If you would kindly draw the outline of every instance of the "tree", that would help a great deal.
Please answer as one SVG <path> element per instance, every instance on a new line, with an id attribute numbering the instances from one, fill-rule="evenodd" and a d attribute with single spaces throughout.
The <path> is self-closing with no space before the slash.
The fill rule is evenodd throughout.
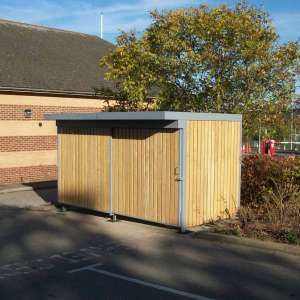
<path id="1" fill-rule="evenodd" d="M 145 31 L 142 37 L 138 38 L 134 32 L 122 33 L 118 38 L 116 50 L 101 60 L 101 65 L 107 67 L 106 79 L 119 81 L 121 90 L 126 99 L 122 108 L 126 110 L 142 110 L 148 94 L 156 91 L 155 103 L 150 108 L 158 110 L 168 110 L 214 112 L 244 113 L 244 127 L 249 135 L 257 135 L 258 122 L 262 121 L 269 127 L 275 120 L 282 119 L 294 93 L 296 77 L 299 72 L 299 47 L 297 42 L 279 43 L 279 38 L 267 13 L 259 8 L 244 3 L 238 3 L 233 9 L 223 5 L 211 9 L 204 5 L 197 8 L 190 8 L 161 12 L 155 11 L 151 12 L 152 23 Z M 263 114 L 268 116 L 268 120 L 260 120 Z"/>

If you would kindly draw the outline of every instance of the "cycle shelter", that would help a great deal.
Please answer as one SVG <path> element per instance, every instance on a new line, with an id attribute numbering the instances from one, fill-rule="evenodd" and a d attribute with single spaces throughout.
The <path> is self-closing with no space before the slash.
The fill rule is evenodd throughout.
<path id="1" fill-rule="evenodd" d="M 119 215 L 179 227 L 183 232 L 187 227 L 194 226 L 235 214 L 240 204 L 240 178 L 242 119 L 241 115 L 228 114 L 176 112 L 110 112 L 88 113 L 65 113 L 45 114 L 47 120 L 56 120 L 58 132 L 58 199 L 60 203 L 107 213 L 111 215 Z"/>

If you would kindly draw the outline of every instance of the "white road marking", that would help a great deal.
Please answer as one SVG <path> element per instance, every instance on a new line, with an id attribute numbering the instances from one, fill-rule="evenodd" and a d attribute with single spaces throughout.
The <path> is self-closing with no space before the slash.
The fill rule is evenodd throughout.
<path id="1" fill-rule="evenodd" d="M 215 299 L 183 291 L 171 288 L 157 284 L 152 283 L 141 280 L 135 278 L 117 274 L 108 271 L 102 270 L 95 268 L 104 265 L 101 263 L 97 263 L 99 264 L 95 264 L 80 268 L 68 271 L 68 273 L 74 273 L 84 271 L 90 271 L 94 272 L 111 277 L 138 284 L 153 288 L 160 290 L 178 295 L 192 299 L 203 300 L 213 300 Z"/>
<path id="2" fill-rule="evenodd" d="M 87 270 L 94 271 L 96 267 L 102 266 L 104 264 L 102 263 L 98 263 L 96 264 L 95 264 L 79 268 L 67 271 L 69 272 L 67 273 L 74 273 Z"/>

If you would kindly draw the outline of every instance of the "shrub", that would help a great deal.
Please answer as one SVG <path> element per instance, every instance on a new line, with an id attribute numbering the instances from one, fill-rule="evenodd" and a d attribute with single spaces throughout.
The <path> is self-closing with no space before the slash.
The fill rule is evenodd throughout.
<path id="1" fill-rule="evenodd" d="M 243 159 L 242 168 L 242 177 L 241 206 L 238 212 L 237 219 L 233 219 L 221 222 L 215 226 L 215 230 L 219 232 L 258 238 L 261 239 L 269 239 L 294 244 L 300 244 L 300 159 L 296 157 L 280 158 L 256 156 L 248 156 Z"/>
<path id="2" fill-rule="evenodd" d="M 252 205 L 251 206 L 260 204 L 266 201 L 266 198 L 280 196 L 284 202 L 284 200 L 299 192 L 300 180 L 300 158 L 296 157 L 290 157 L 286 158 L 274 157 L 256 155 L 254 156 L 247 156 L 243 159 L 242 166 L 242 176 L 241 199 L 241 204 L 244 205 Z"/>

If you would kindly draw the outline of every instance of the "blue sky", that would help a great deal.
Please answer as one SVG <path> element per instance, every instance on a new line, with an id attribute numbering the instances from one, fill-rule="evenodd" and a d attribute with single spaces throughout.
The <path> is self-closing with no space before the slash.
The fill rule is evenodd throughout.
<path id="1" fill-rule="evenodd" d="M 199 4 L 206 3 L 211 6 L 214 6 L 225 3 L 231 6 L 237 1 L 231 0 L 224 1 L 214 0 L 201 1 L 193 0 L 130 0 L 126 1 L 110 0 L 24 0 L 0 0 L 0 18 L 41 25 L 76 31 L 86 33 L 99 35 L 100 29 L 100 12 L 104 12 L 104 38 L 114 43 L 120 29 L 127 31 L 133 29 L 141 33 L 150 22 L 149 11 L 156 8 L 160 10 L 191 6 L 198 6 Z M 281 37 L 282 42 L 299 39 L 300 35 L 300 0 L 250 0 L 249 3 L 262 6 L 270 13 L 276 27 Z"/>

